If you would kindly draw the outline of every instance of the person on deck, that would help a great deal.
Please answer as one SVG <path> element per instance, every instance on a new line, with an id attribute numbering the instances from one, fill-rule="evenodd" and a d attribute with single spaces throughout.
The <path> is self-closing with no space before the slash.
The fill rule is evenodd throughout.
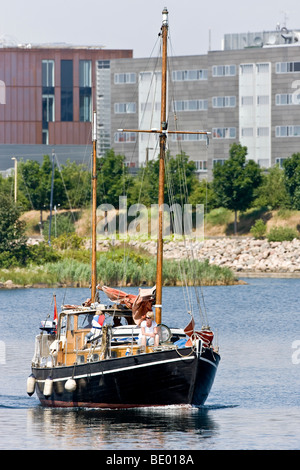
<path id="1" fill-rule="evenodd" d="M 105 315 L 101 314 L 100 315 L 96 314 L 98 315 L 94 315 L 92 322 L 92 326 L 91 330 L 85 337 L 86 342 L 101 335 L 102 326 L 103 326 L 105 318 Z"/>
<path id="2" fill-rule="evenodd" d="M 147 312 L 145 320 L 141 323 L 141 331 L 139 336 L 138 343 L 141 346 L 146 347 L 146 345 L 154 345 L 155 347 L 159 345 L 159 339 L 158 328 L 157 324 L 154 320 L 154 315 L 152 311 L 148 311 L 150 312 Z"/>

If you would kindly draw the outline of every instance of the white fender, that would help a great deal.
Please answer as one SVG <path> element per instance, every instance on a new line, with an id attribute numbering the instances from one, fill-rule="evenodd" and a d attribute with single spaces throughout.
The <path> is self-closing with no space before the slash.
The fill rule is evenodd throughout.
<path id="1" fill-rule="evenodd" d="M 76 387 L 76 381 L 73 379 L 71 378 L 67 380 L 65 384 L 65 389 L 70 392 L 71 392 L 75 391 Z"/>
<path id="2" fill-rule="evenodd" d="M 51 377 L 48 377 L 45 381 L 43 394 L 44 394 L 45 397 L 49 397 L 52 393 L 53 389 L 53 381 Z"/>
<path id="3" fill-rule="evenodd" d="M 27 382 L 27 394 L 30 396 L 32 396 L 35 390 L 35 386 L 36 382 L 35 376 L 32 374 L 28 377 Z"/>

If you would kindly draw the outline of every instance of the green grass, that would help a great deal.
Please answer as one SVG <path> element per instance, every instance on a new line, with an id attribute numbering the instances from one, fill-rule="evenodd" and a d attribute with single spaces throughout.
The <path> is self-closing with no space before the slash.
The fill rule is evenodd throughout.
<path id="1" fill-rule="evenodd" d="M 41 267 L 35 267 L 19 268 L 8 270 L 0 270 L 0 282 L 4 282 L 9 279 L 15 284 L 23 286 L 38 284 L 45 284 L 50 286 L 57 285 L 70 285 L 78 287 L 88 287 L 90 284 L 90 264 L 76 259 L 66 258 L 55 263 L 48 263 Z M 111 259 L 111 254 L 101 253 L 97 262 L 97 283 L 113 286 L 139 286 L 144 285 L 151 286 L 155 285 L 156 279 L 156 260 L 152 258 L 140 256 L 137 260 L 130 257 L 119 259 Z M 163 273 L 164 285 L 169 286 L 181 285 L 181 276 L 184 272 L 188 284 L 203 285 L 228 285 L 236 283 L 237 280 L 231 270 L 227 268 L 210 265 L 208 261 L 204 262 L 193 261 L 189 262 L 185 260 L 180 262 L 172 260 L 166 260 L 164 263 Z"/>

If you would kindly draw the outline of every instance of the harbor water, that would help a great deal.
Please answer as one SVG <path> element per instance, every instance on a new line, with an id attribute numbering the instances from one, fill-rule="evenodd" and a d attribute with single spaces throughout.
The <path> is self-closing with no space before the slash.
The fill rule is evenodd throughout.
<path id="1" fill-rule="evenodd" d="M 40 321 L 53 316 L 53 293 L 56 294 L 58 308 L 63 303 L 82 303 L 89 295 L 88 289 L 22 289 L 0 290 L 0 449 L 37 450 L 102 450 L 111 451 L 154 449 L 163 451 L 232 450 L 300 450 L 300 306 L 299 301 L 300 279 L 269 279 L 246 279 L 247 284 L 224 287 L 204 287 L 198 298 L 191 287 L 192 307 L 187 300 L 181 287 L 168 287 L 163 289 L 163 323 L 169 326 L 184 327 L 190 320 L 187 310 L 192 309 L 197 320 L 197 299 L 203 295 L 210 326 L 214 330 L 221 357 L 221 361 L 211 393 L 205 405 L 199 409 L 176 406 L 122 410 L 74 409 L 49 409 L 41 407 L 35 393 L 31 398 L 26 395 L 26 383 L 34 350 L 35 335 L 39 333 Z M 127 288 L 128 292 L 137 293 L 137 289 Z"/>

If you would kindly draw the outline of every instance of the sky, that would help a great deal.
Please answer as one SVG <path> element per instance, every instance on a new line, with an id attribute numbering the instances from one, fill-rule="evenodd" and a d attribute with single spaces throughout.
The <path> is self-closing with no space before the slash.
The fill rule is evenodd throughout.
<path id="1" fill-rule="evenodd" d="M 4 37 L 19 44 L 65 43 L 75 45 L 86 45 L 103 46 L 107 49 L 132 49 L 134 57 L 150 57 L 155 47 L 162 20 L 162 10 L 166 6 L 169 12 L 169 28 L 173 56 L 206 54 L 208 50 L 220 50 L 224 34 L 268 31 L 275 30 L 278 23 L 290 29 L 300 29 L 300 0 L 253 0 L 249 1 L 239 0 L 216 0 L 212 3 L 197 0 L 53 0 L 44 2 L 40 0 L 0 0 L 0 39 Z"/>

